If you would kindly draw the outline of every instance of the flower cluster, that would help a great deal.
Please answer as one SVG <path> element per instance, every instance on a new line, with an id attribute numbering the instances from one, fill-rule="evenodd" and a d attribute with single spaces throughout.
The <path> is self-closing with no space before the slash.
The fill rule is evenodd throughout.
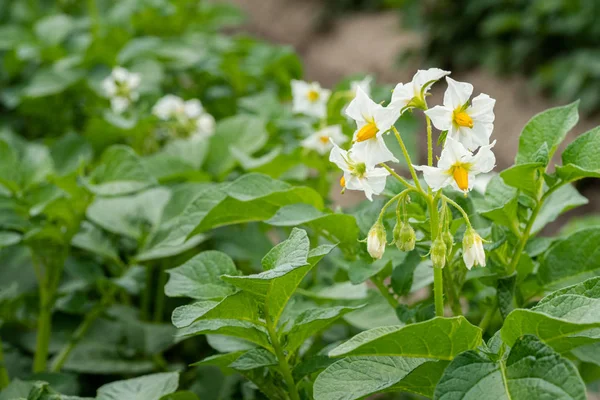
<path id="1" fill-rule="evenodd" d="M 463 241 L 463 259 L 468 269 L 476 265 L 486 266 L 482 239 L 471 226 L 468 217 L 462 208 L 439 191 L 447 186 L 467 194 L 473 187 L 476 175 L 489 172 L 495 167 L 495 157 L 492 151 L 495 142 L 489 142 L 493 129 L 495 100 L 483 93 L 471 99 L 473 88 L 472 84 L 456 81 L 449 77 L 450 72 L 435 68 L 426 70 L 419 70 L 408 84 L 399 83 L 394 89 L 390 100 L 386 106 L 371 100 L 370 93 L 371 78 L 350 84 L 352 100 L 345 109 L 345 114 L 356 124 L 351 146 L 347 151 L 339 146 L 347 140 L 338 125 L 321 128 L 303 141 L 303 146 L 323 154 L 330 149 L 329 159 L 344 172 L 340 182 L 343 189 L 363 191 L 369 200 L 384 191 L 388 175 L 393 175 L 408 187 L 389 201 L 367 237 L 367 249 L 373 258 L 381 258 L 385 250 L 387 236 L 382 222 L 383 212 L 392 202 L 397 202 L 399 211 L 410 198 L 409 193 L 415 192 L 425 197 L 431 205 L 429 210 L 432 215 L 431 244 L 430 254 L 435 267 L 443 267 L 454 242 L 448 228 L 451 213 L 447 212 L 450 203 L 463 214 L 467 228 Z M 413 110 L 422 110 L 427 120 L 429 153 L 427 165 L 413 165 L 400 134 L 394 126 L 401 114 Z M 292 111 L 319 118 L 325 118 L 330 92 L 316 83 L 292 81 L 292 88 L 294 99 Z M 384 142 L 385 135 L 391 132 L 396 136 L 413 177 L 413 184 L 398 175 L 386 163 L 399 161 Z M 394 242 L 399 249 L 409 251 L 415 248 L 416 235 L 407 218 L 398 211 L 397 224 L 394 230 Z M 448 86 L 442 104 L 429 109 L 426 99 L 433 84 L 445 77 Z M 437 165 L 433 166 L 432 123 L 441 133 L 438 143 L 444 143 Z M 421 171 L 429 189 L 424 192 L 415 171 Z M 434 226 L 433 215 L 438 226 Z"/>
<path id="2" fill-rule="evenodd" d="M 196 138 L 205 138 L 214 134 L 215 126 L 215 121 L 214 117 L 206 112 L 199 99 L 192 99 L 186 101 L 179 97 L 169 93 L 157 101 L 152 110 L 152 113 L 161 120 L 171 123 L 176 136 Z"/>
<path id="3" fill-rule="evenodd" d="M 122 67 L 117 67 L 112 70 L 111 74 L 102 81 L 102 87 L 106 95 L 110 101 L 112 110 L 116 113 L 119 114 L 123 113 L 132 103 L 138 100 L 139 96 L 138 90 L 141 80 L 141 76 L 137 73 L 133 73 Z"/>

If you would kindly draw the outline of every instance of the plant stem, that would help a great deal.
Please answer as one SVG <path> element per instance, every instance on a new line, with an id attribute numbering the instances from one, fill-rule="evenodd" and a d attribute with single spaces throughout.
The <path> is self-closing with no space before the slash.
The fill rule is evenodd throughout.
<path id="1" fill-rule="evenodd" d="M 147 321 L 150 319 L 151 311 L 151 296 L 153 277 L 153 269 L 151 265 L 146 266 L 146 283 L 141 294 L 141 307 L 142 319 Z"/>
<path id="2" fill-rule="evenodd" d="M 10 380 L 4 359 L 3 346 L 1 338 L 0 340 L 0 391 L 6 387 L 10 384 Z"/>
<path id="3" fill-rule="evenodd" d="M 444 316 L 443 280 L 443 272 L 442 268 L 434 267 L 434 299 L 436 316 Z M 437 207 L 437 196 L 429 201 L 431 239 L 432 243 L 437 237 L 439 233 L 439 217 Z"/>
<path id="4" fill-rule="evenodd" d="M 51 363 L 50 372 L 59 372 L 66 361 L 71 352 L 79 342 L 85 335 L 92 324 L 98 317 L 101 313 L 101 310 L 95 310 L 90 313 L 86 315 L 83 321 L 79 326 L 72 336 L 68 343 L 62 348 L 58 354 Z"/>
<path id="5" fill-rule="evenodd" d="M 378 222 L 382 220 L 384 216 L 386 211 L 396 200 L 401 201 L 403 197 L 407 195 L 411 192 L 417 190 L 413 187 L 404 190 L 400 193 L 391 198 L 382 208 L 379 215 L 378 220 Z"/>
<path id="6" fill-rule="evenodd" d="M 33 373 L 45 372 L 47 367 L 47 361 L 51 329 L 51 303 L 49 294 L 43 286 L 40 286 L 40 309 L 38 319 L 36 347 L 33 365 Z"/>
<path id="7" fill-rule="evenodd" d="M 387 171 L 399 181 L 403 184 L 409 188 L 414 187 L 413 185 L 412 185 L 405 179 L 399 175 L 391 168 L 384 163 L 379 164 L 387 170 Z"/>
<path id="8" fill-rule="evenodd" d="M 460 304 L 460 301 L 454 289 L 454 280 L 452 276 L 452 272 L 449 265 L 443 269 L 444 276 L 444 282 L 446 285 L 446 292 L 448 297 L 448 301 L 450 305 L 453 315 L 462 315 L 462 308 Z M 453 257 L 449 257 L 449 260 L 452 260 Z"/>
<path id="9" fill-rule="evenodd" d="M 269 334 L 272 345 L 279 363 L 280 370 L 285 381 L 288 387 L 289 397 L 290 395 L 291 400 L 301 400 L 293 377 L 285 355 L 279 342 L 275 328 L 267 314 L 266 322 L 267 320 L 267 330 Z"/>
<path id="10" fill-rule="evenodd" d="M 380 277 L 375 276 L 371 278 L 371 281 L 377 288 L 383 296 L 394 309 L 398 306 L 398 302 L 390 292 L 388 288 Z"/>
<path id="11" fill-rule="evenodd" d="M 468 215 L 460 205 L 444 195 L 442 195 L 442 198 L 447 202 L 457 209 L 462 215 L 465 221 L 465 222 L 469 228 L 472 228 Z"/>
<path id="12" fill-rule="evenodd" d="M 166 283 L 167 279 L 167 274 L 164 267 L 158 269 L 159 278 L 158 276 L 158 283 L 156 289 L 156 300 L 154 312 L 154 322 L 161 322 L 164 313 L 165 297 L 164 287 Z"/>
<path id="13" fill-rule="evenodd" d="M 428 166 L 432 166 L 433 164 L 433 153 L 432 132 L 431 119 L 425 114 L 427 126 L 427 135 L 428 157 Z"/>
<path id="14" fill-rule="evenodd" d="M 410 155 L 409 155 L 405 145 L 397 129 L 392 125 L 392 129 L 400 146 L 408 166 L 410 172 L 414 182 L 419 191 L 423 191 L 419 181 L 411 161 Z"/>

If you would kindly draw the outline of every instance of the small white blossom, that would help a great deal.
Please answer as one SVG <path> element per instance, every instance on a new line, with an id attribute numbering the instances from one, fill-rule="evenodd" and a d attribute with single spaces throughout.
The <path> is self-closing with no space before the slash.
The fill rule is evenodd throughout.
<path id="1" fill-rule="evenodd" d="M 436 191 L 451 184 L 455 189 L 465 192 L 465 194 L 472 189 L 475 182 L 475 176 L 481 173 L 486 173 L 492 170 L 495 165 L 495 157 L 491 149 L 495 144 L 495 140 L 492 144 L 481 147 L 475 156 L 460 143 L 449 137 L 448 137 L 444 148 L 442 151 L 437 167 L 427 166 L 413 166 L 418 170 L 423 171 L 425 180 L 431 189 Z"/>
<path id="2" fill-rule="evenodd" d="M 183 113 L 185 109 L 185 104 L 184 100 L 177 96 L 171 94 L 167 94 L 157 101 L 152 110 L 152 113 L 160 119 L 163 120 L 168 120 L 174 118 L 179 114 Z"/>
<path id="3" fill-rule="evenodd" d="M 399 162 L 386 146 L 383 137 L 384 132 L 389 131 L 399 116 L 397 110 L 388 107 L 384 107 L 376 103 L 358 86 L 356 97 L 349 105 L 346 110 L 346 114 L 356 121 L 357 127 L 353 139 L 355 143 L 353 147 L 358 152 L 365 154 L 365 162 L 370 166 L 389 161 Z"/>
<path id="4" fill-rule="evenodd" d="M 304 81 L 296 80 L 292 80 L 291 84 L 293 99 L 293 112 L 307 115 L 319 118 L 325 118 L 327 111 L 327 103 L 332 91 L 323 88 L 316 82 L 309 83 Z"/>
<path id="5" fill-rule="evenodd" d="M 379 194 L 384 190 L 387 176 L 390 174 L 385 168 L 377 168 L 366 163 L 364 152 L 357 151 L 354 147 L 349 151 L 343 150 L 333 142 L 333 148 L 331 151 L 329 160 L 337 165 L 337 166 L 345 172 L 340 182 L 343 189 L 364 191 L 367 198 L 372 201 L 373 194 Z"/>
<path id="6" fill-rule="evenodd" d="M 493 110 L 496 101 L 485 94 L 481 94 L 469 101 L 473 91 L 473 87 L 470 83 L 459 82 L 447 77 L 448 87 L 444 95 L 443 106 L 437 106 L 425 111 L 436 128 L 442 131 L 448 131 L 447 137 L 457 140 L 470 150 L 474 150 L 478 147 L 488 145 L 493 129 L 493 124 L 495 117 Z"/>
<path id="7" fill-rule="evenodd" d="M 473 266 L 478 266 L 486 267 L 486 261 L 485 252 L 483 246 L 483 241 L 480 236 L 474 229 L 470 228 L 465 234 L 463 240 L 463 259 L 467 268 L 470 270 Z"/>
<path id="8" fill-rule="evenodd" d="M 343 133 L 340 125 L 332 125 L 316 131 L 302 141 L 301 143 L 304 148 L 314 150 L 323 156 L 333 148 L 332 141 L 338 144 L 342 144 L 347 141 L 347 137 Z"/>
<path id="9" fill-rule="evenodd" d="M 432 85 L 437 81 L 451 72 L 436 68 L 431 68 L 427 70 L 418 70 L 411 82 L 404 84 L 400 83 L 394 88 L 391 101 L 390 106 L 398 110 L 402 111 L 407 108 L 413 107 L 424 108 L 426 104 L 424 98 L 425 94 L 429 91 Z"/>
<path id="10" fill-rule="evenodd" d="M 378 221 L 370 230 L 367 237 L 367 249 L 372 258 L 377 259 L 381 259 L 385 251 L 386 243 L 386 233 L 383 225 Z"/>
<path id="11" fill-rule="evenodd" d="M 205 113 L 202 105 L 199 99 L 191 99 L 191 100 L 187 100 L 184 105 L 184 112 L 186 117 L 190 119 L 194 119 L 198 118 Z"/>
<path id="12" fill-rule="evenodd" d="M 194 123 L 195 129 L 192 131 L 191 136 L 197 138 L 204 138 L 209 137 L 213 135 L 215 131 L 215 127 L 216 123 L 214 117 L 208 113 L 204 113 L 195 119 Z"/>
<path id="13" fill-rule="evenodd" d="M 110 99 L 111 107 L 115 113 L 122 113 L 134 102 L 138 100 L 139 96 L 138 90 L 141 80 L 140 74 L 130 72 L 124 68 L 120 67 L 117 67 L 112 70 L 111 74 L 102 81 L 102 87 L 106 96 Z"/>

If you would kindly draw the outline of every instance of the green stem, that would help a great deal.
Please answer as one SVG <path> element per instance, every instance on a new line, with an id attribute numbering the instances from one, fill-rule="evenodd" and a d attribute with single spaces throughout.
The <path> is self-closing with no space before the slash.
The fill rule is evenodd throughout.
<path id="1" fill-rule="evenodd" d="M 62 348 L 58 354 L 53 360 L 51 364 L 50 371 L 53 372 L 59 372 L 68 358 L 71 352 L 87 332 L 90 327 L 94 321 L 98 318 L 102 311 L 92 311 L 91 313 L 87 314 L 83 321 L 79 326 L 72 336 L 68 343 Z"/>
<path id="2" fill-rule="evenodd" d="M 379 164 L 388 171 L 393 176 L 399 181 L 403 184 L 409 188 L 414 187 L 413 185 L 412 185 L 405 179 L 399 175 L 391 168 L 384 163 Z"/>
<path id="3" fill-rule="evenodd" d="M 388 288 L 380 277 L 375 276 L 371 278 L 371 281 L 377 288 L 393 309 L 394 309 L 398 306 L 398 302 L 390 292 Z"/>
<path id="4" fill-rule="evenodd" d="M 434 267 L 434 299 L 436 316 L 444 316 L 443 280 L 443 269 Z M 434 242 L 439 233 L 439 218 L 436 198 L 431 199 L 429 203 L 431 234 L 431 241 Z"/>
<path id="5" fill-rule="evenodd" d="M 154 322 L 161 322 L 164 314 L 165 298 L 164 286 L 165 286 L 167 279 L 167 274 L 164 268 L 162 266 L 158 271 L 159 275 L 158 280 L 158 284 L 156 288 L 156 300 L 154 312 Z"/>
<path id="6" fill-rule="evenodd" d="M 417 190 L 413 187 L 404 190 L 400 193 L 391 198 L 382 208 L 379 215 L 378 220 L 378 221 L 382 221 L 386 211 L 396 200 L 401 201 L 403 197 L 407 195 L 411 192 Z"/>
<path id="7" fill-rule="evenodd" d="M 444 275 L 444 282 L 446 285 L 446 292 L 448 297 L 448 301 L 450 305 L 453 315 L 462 315 L 462 309 L 458 295 L 455 293 L 454 280 L 452 276 L 451 265 L 447 265 L 443 270 Z M 453 257 L 449 257 L 450 262 Z"/>
<path id="8" fill-rule="evenodd" d="M 410 156 L 404 143 L 397 129 L 392 125 L 392 129 L 400 146 L 408 166 L 410 172 L 416 187 L 419 191 L 423 191 L 419 181 L 416 173 L 413 166 Z"/>
<path id="9" fill-rule="evenodd" d="M 428 157 L 428 166 L 432 166 L 433 164 L 433 153 L 432 132 L 431 119 L 425 114 L 427 126 L 427 135 Z"/>
<path id="10" fill-rule="evenodd" d="M 0 338 L 0 391 L 6 387 L 10 384 L 10 380 L 4 359 L 3 346 L 2 340 Z"/>
<path id="11" fill-rule="evenodd" d="M 472 228 L 472 226 L 469 218 L 468 215 L 460 205 L 444 195 L 442 195 L 442 198 L 447 202 L 457 209 L 462 215 L 465 221 L 465 222 L 469 228 Z"/>
<path id="12" fill-rule="evenodd" d="M 267 314 L 266 322 L 267 320 L 267 330 L 277 358 L 279 363 L 280 371 L 287 385 L 289 394 L 291 400 L 301 400 L 292 374 L 288 363 L 286 358 L 284 354 L 276 332 L 272 322 Z"/>
<path id="13" fill-rule="evenodd" d="M 153 279 L 153 269 L 151 265 L 146 266 L 146 283 L 141 295 L 142 296 L 141 301 L 141 305 L 142 319 L 147 321 L 150 319 L 151 311 L 151 296 Z"/>
<path id="14" fill-rule="evenodd" d="M 47 361 L 49 349 L 49 345 L 51 330 L 51 302 L 50 297 L 46 289 L 40 286 L 40 309 L 38 318 L 38 322 L 36 343 L 36 347 L 33 365 L 33 373 L 45 372 L 47 367 Z"/>

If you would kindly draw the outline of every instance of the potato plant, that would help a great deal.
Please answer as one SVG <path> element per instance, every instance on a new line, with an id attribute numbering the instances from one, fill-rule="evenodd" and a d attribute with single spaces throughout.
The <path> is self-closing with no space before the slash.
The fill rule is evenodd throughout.
<path id="1" fill-rule="evenodd" d="M 533 117 L 523 129 L 513 167 L 495 172 L 494 144 L 503 138 L 494 132 L 494 99 L 439 69 L 419 70 L 412 81 L 389 90 L 367 75 L 346 79 L 331 90 L 301 79 L 301 66 L 293 51 L 218 30 L 238 20 L 238 14 L 228 6 L 186 1 L 7 2 L 0 9 L 0 54 L 5 66 L 1 71 L 0 189 L 0 400 L 98 399 L 190 400 L 207 399 L 343 400 L 367 398 L 416 398 L 583 399 L 597 388 L 600 371 L 600 287 L 596 251 L 600 230 L 597 217 L 575 218 L 554 235 L 547 226 L 565 212 L 588 202 L 575 188 L 578 180 L 600 178 L 598 128 L 579 136 L 558 155 L 557 149 L 578 120 L 578 103 L 551 109 Z M 425 121 L 427 160 L 419 160 L 415 151 L 417 115 Z M 366 198 L 352 207 L 340 208 L 336 192 L 363 191 Z M 429 89 L 448 83 L 442 104 L 429 106 Z"/>

